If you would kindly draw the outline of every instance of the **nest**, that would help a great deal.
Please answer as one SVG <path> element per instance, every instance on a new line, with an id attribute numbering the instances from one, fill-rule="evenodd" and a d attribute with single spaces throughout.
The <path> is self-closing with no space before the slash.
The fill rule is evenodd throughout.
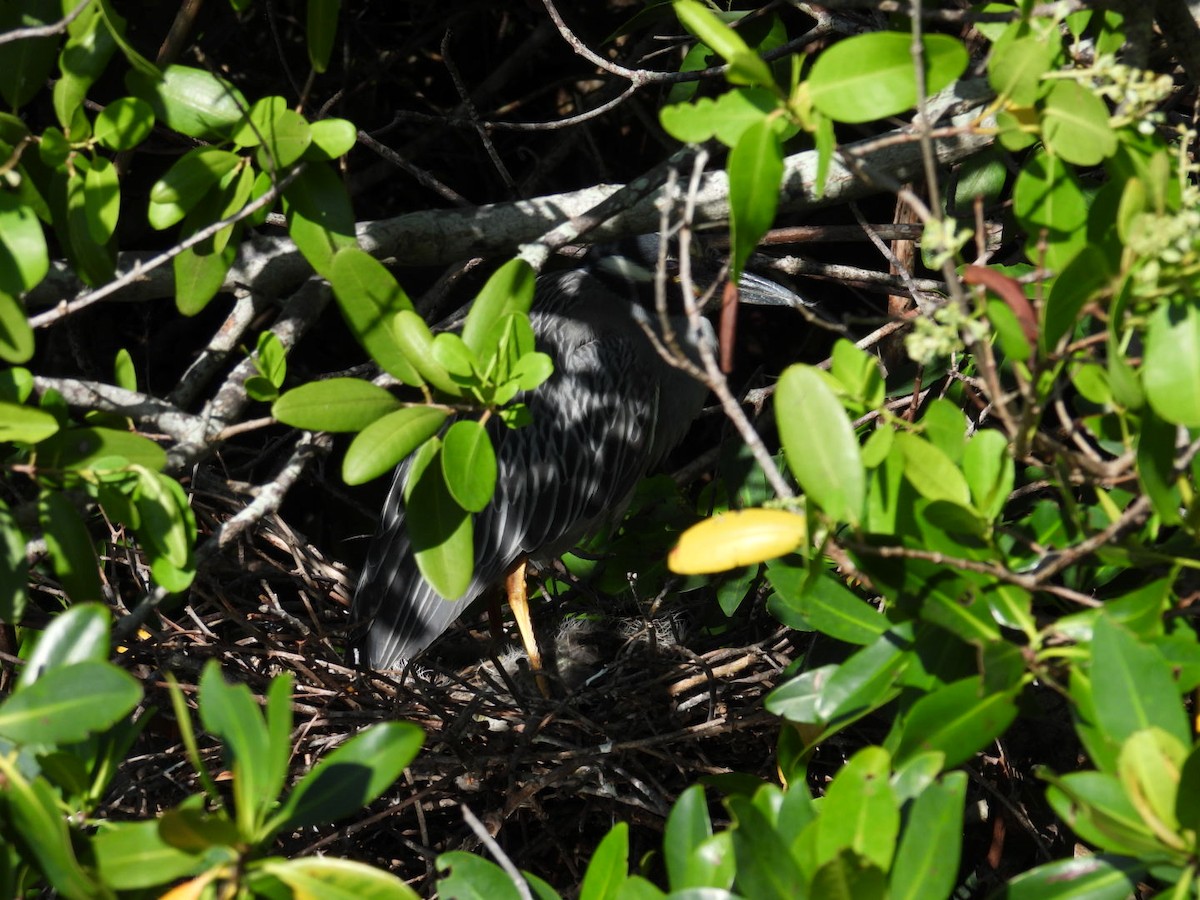
<path id="1" fill-rule="evenodd" d="M 678 793 L 703 778 L 735 772 L 773 779 L 778 719 L 762 710 L 761 697 L 777 684 L 795 652 L 788 632 L 761 615 L 740 615 L 720 637 L 694 625 L 687 607 L 627 618 L 578 613 L 579 603 L 545 603 L 533 613 L 554 662 L 555 699 L 541 697 L 522 657 L 479 636 L 481 616 L 469 616 L 407 671 L 365 674 L 344 664 L 342 637 L 354 577 L 345 567 L 330 561 L 277 517 L 201 571 L 186 606 L 160 611 L 159 630 L 126 648 L 127 663 L 147 687 L 146 704 L 160 710 L 125 765 L 106 813 L 115 818 L 152 817 L 200 789 L 170 716 L 162 672 L 173 671 L 193 704 L 200 670 L 209 659 L 219 659 L 226 676 L 262 695 L 272 677 L 290 671 L 295 682 L 292 782 L 330 751 L 370 724 L 393 719 L 414 722 L 426 732 L 425 747 L 403 776 L 384 796 L 353 819 L 284 836 L 273 852 L 291 856 L 318 852 L 360 860 L 392 871 L 426 894 L 434 888 L 437 855 L 450 850 L 486 852 L 466 819 L 473 814 L 512 861 L 566 891 L 577 885 L 596 845 L 616 821 L 628 822 L 634 859 L 660 847 L 664 822 Z M 220 746 L 204 743 L 210 771 L 221 771 Z M 691 602 L 716 605 L 709 596 Z"/>

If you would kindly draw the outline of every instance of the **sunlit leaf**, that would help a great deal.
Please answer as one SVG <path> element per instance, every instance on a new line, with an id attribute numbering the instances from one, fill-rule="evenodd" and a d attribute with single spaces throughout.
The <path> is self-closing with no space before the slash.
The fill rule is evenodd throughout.
<path id="1" fill-rule="evenodd" d="M 917 97 L 911 35 L 898 32 L 877 32 L 846 38 L 819 55 L 809 75 L 809 90 L 814 107 L 835 121 L 854 123 L 871 121 L 902 113 L 916 105 Z M 928 34 L 923 36 L 926 90 L 929 96 L 949 85 L 965 71 L 968 61 L 967 51 L 960 41 L 947 35 Z"/>
<path id="2" fill-rule="evenodd" d="M 805 516 L 784 510 L 754 509 L 728 512 L 705 520 L 684 532 L 668 556 L 668 565 L 672 571 L 681 574 L 707 574 L 758 563 L 792 552 L 808 538 Z"/>
<path id="3" fill-rule="evenodd" d="M 795 365 L 784 371 L 777 387 L 775 402 L 776 416 L 789 468 L 809 498 L 823 509 L 831 519 L 857 524 L 862 514 L 866 490 L 865 477 L 858 440 L 841 404 L 824 380 L 811 366 Z"/>

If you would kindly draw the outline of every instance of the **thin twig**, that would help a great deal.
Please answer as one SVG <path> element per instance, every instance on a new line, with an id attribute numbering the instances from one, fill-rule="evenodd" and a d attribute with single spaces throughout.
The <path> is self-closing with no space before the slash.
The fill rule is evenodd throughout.
<path id="1" fill-rule="evenodd" d="M 29 323 L 32 328 L 44 328 L 64 317 L 74 313 L 106 298 L 144 277 L 146 273 L 164 265 L 186 250 L 201 243 L 226 228 L 252 215 L 259 210 L 273 203 L 282 191 L 294 181 L 304 169 L 303 163 L 261 195 L 231 216 L 213 223 L 176 245 L 144 262 L 137 260 L 128 272 L 105 285 L 72 301 L 61 303 L 50 311 L 30 318 Z"/>
<path id="2" fill-rule="evenodd" d="M 460 807 L 464 820 L 498 864 L 509 877 L 522 900 L 533 900 L 528 884 L 511 860 L 471 810 L 466 803 L 461 803 Z"/>
<path id="3" fill-rule="evenodd" d="M 47 37 L 64 32 L 74 20 L 80 16 L 94 0 L 83 0 L 68 14 L 56 22 L 48 25 L 24 27 L 11 30 L 0 34 L 0 45 L 19 40 Z"/>

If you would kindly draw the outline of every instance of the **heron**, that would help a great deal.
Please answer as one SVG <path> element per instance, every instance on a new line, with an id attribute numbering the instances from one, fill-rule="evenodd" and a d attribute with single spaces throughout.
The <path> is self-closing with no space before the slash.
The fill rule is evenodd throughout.
<path id="1" fill-rule="evenodd" d="M 499 468 L 494 498 L 475 518 L 474 575 L 463 595 L 445 599 L 421 576 L 405 526 L 404 486 L 409 466 L 398 466 L 351 605 L 351 633 L 357 636 L 357 663 L 376 670 L 401 669 L 444 632 L 470 604 L 494 586 L 504 584 L 534 672 L 541 668 L 526 599 L 526 565 L 544 568 L 596 530 L 620 520 L 638 483 L 679 444 L 702 408 L 709 389 L 700 381 L 662 356 L 645 329 L 659 330 L 653 286 L 660 237 L 649 234 L 621 245 L 592 247 L 575 268 L 539 276 L 529 317 L 539 349 L 552 357 L 555 372 L 543 385 L 519 398 L 527 405 L 532 423 L 513 431 L 491 419 L 489 425 Z M 781 284 L 745 273 L 740 282 L 741 301 L 769 305 L 793 305 L 803 301 Z M 688 321 L 677 298 L 668 320 L 684 353 L 695 360 L 700 342 L 714 340 L 710 323 L 703 319 Z"/>

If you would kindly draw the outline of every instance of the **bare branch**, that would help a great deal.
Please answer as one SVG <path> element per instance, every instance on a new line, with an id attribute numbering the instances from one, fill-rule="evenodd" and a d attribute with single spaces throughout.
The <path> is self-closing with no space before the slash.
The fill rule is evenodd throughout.
<path id="1" fill-rule="evenodd" d="M 20 40 L 51 36 L 65 32 L 71 23 L 83 13 L 83 12 L 94 0 L 83 0 L 67 15 L 58 21 L 49 25 L 25 27 L 11 30 L 0 34 L 0 45 Z"/>

